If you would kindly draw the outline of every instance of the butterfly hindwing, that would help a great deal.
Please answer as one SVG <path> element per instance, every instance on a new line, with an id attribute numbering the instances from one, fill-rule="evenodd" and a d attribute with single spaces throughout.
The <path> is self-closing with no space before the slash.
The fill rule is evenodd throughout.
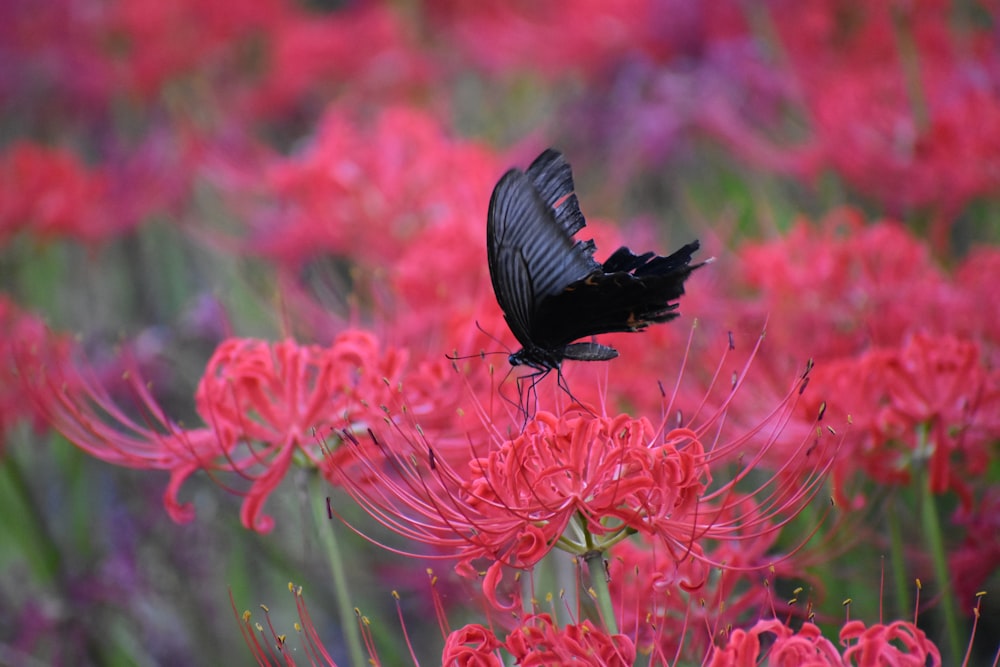
<path id="1" fill-rule="evenodd" d="M 700 264 L 690 265 L 691 256 L 700 246 L 694 241 L 666 258 L 650 253 L 635 257 L 626 247 L 614 254 L 625 252 L 631 259 L 620 256 L 621 264 L 607 263 L 602 267 L 629 267 L 623 270 L 610 272 L 599 271 L 569 285 L 559 294 L 549 297 L 540 303 L 532 322 L 531 336 L 535 344 L 546 349 L 557 349 L 579 339 L 603 333 L 638 331 L 651 324 L 665 322 L 677 317 L 677 299 L 684 294 L 684 281 Z"/>

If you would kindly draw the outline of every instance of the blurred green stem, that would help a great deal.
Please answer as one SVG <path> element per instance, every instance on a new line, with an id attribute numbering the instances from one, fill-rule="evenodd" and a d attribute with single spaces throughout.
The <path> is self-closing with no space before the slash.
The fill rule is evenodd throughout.
<path id="1" fill-rule="evenodd" d="M 29 485 L 23 473 L 18 456 L 10 455 L 3 460 L 2 470 L 11 494 L 4 500 L 17 502 L 19 507 L 7 503 L 5 510 L 22 518 L 27 517 L 23 525 L 34 530 L 5 530 L 6 538 L 16 537 L 21 538 L 22 553 L 31 556 L 25 560 L 39 576 L 47 581 L 58 581 L 62 579 L 62 570 L 60 550 L 52 534 L 47 518 L 35 500 Z"/>
<path id="2" fill-rule="evenodd" d="M 897 50 L 899 56 L 916 131 L 918 135 L 925 131 L 930 123 L 930 113 L 922 84 L 919 51 L 913 32 L 912 17 L 899 7 L 893 9 L 893 27 Z"/>
<path id="3" fill-rule="evenodd" d="M 960 664 L 959 647 L 961 643 L 958 621 L 943 537 L 935 497 L 930 487 L 930 478 L 926 466 L 919 466 L 920 475 L 917 488 L 920 495 L 920 510 L 925 540 L 930 553 L 935 577 L 940 591 L 941 601 L 941 611 L 944 618 L 945 630 L 948 643 L 947 654 L 952 655 L 950 660 L 943 660 L 947 664 Z M 918 433 L 918 452 L 929 452 L 931 446 L 927 439 L 928 429 L 922 426 Z"/>
<path id="4" fill-rule="evenodd" d="M 890 566 L 897 612 L 902 615 L 912 610 L 912 601 L 910 595 L 912 584 L 907 575 L 907 569 L 905 561 L 905 545 L 900 519 L 902 512 L 898 505 L 902 502 L 898 494 L 892 494 L 889 499 L 889 510 L 886 514 L 886 519 L 890 540 Z"/>
<path id="5" fill-rule="evenodd" d="M 333 580 L 333 588 L 341 625 L 341 630 L 350 658 L 350 664 L 358 665 L 369 664 L 364 651 L 351 594 L 348 585 L 343 556 L 334 533 L 335 521 L 331 520 L 326 509 L 325 500 L 330 489 L 319 473 L 311 474 L 309 498 L 318 536 L 326 554 Z"/>

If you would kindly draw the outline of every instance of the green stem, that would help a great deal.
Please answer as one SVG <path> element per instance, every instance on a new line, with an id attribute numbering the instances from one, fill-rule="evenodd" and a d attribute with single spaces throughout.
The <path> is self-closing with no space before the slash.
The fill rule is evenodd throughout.
<path id="1" fill-rule="evenodd" d="M 344 638 L 350 658 L 349 663 L 356 665 L 368 664 L 368 659 L 365 654 L 349 587 L 342 553 L 334 533 L 335 521 L 331 520 L 327 513 L 325 499 L 330 489 L 318 473 L 311 476 L 309 499 L 318 535 L 326 554 L 332 576 L 334 593 L 341 625 L 341 633 Z"/>
<path id="2" fill-rule="evenodd" d="M 617 623 L 610 595 L 607 578 L 604 567 L 604 551 L 590 551 L 584 556 L 584 560 L 587 565 L 590 579 L 590 589 L 593 593 L 602 617 L 607 634 L 613 635 L 618 633 Z"/>
<path id="3" fill-rule="evenodd" d="M 897 611 L 901 614 L 905 614 L 912 610 L 912 601 L 910 595 L 912 584 L 907 575 L 907 568 L 905 562 L 905 546 L 899 511 L 895 511 L 890 507 L 886 515 L 886 521 L 890 539 L 890 568 L 893 585 Z M 893 494 L 889 500 L 891 504 L 899 504 L 900 500 L 897 494 Z"/>
<path id="4" fill-rule="evenodd" d="M 0 469 L 0 484 L 10 489 L 2 492 L 5 503 L 5 510 L 25 520 L 19 522 L 25 528 L 9 529 L 5 531 L 7 539 L 18 539 L 21 543 L 20 551 L 31 556 L 26 560 L 37 574 L 46 581 L 61 581 L 64 574 L 60 548 L 56 541 L 45 513 L 40 508 L 25 476 L 18 456 L 11 455 L 5 458 Z"/>
<path id="5" fill-rule="evenodd" d="M 913 115 L 915 127 L 918 134 L 926 130 L 930 123 L 930 113 L 922 84 L 919 51 L 913 33 L 912 18 L 906 15 L 903 10 L 897 9 L 893 11 L 893 30 L 910 105 Z"/>
<path id="6" fill-rule="evenodd" d="M 945 631 L 949 645 L 947 649 L 952 656 L 951 660 L 945 660 L 949 664 L 960 664 L 959 647 L 961 643 L 958 620 L 939 516 L 937 510 L 936 499 L 930 487 L 930 477 L 926 472 L 926 468 L 921 468 L 923 478 L 918 488 L 921 498 L 921 517 L 926 544 L 931 556 L 934 573 L 941 593 L 941 610 L 944 617 Z M 927 451 L 928 446 L 926 429 L 920 429 L 918 451 Z"/>

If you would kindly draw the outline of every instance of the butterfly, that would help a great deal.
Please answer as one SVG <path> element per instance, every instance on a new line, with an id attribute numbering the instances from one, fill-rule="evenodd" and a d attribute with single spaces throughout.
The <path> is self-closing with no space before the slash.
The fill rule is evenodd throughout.
<path id="1" fill-rule="evenodd" d="M 487 245 L 489 270 L 495 295 L 509 328 L 523 348 L 509 356 L 511 366 L 528 366 L 541 376 L 553 370 L 559 371 L 564 360 L 601 361 L 617 358 L 619 352 L 611 346 L 577 340 L 602 333 L 639 331 L 654 323 L 666 322 L 678 316 L 676 300 L 684 293 L 684 283 L 690 274 L 705 263 L 691 264 L 693 254 L 701 247 L 696 239 L 666 257 L 650 251 L 637 256 L 628 247 L 621 247 L 601 264 L 593 258 L 597 248 L 592 240 L 582 241 L 573 238 L 586 224 L 574 188 L 571 168 L 561 153 L 551 148 L 544 151 L 524 172 L 514 167 L 505 173 L 494 188 L 490 201 L 487 224 Z"/>

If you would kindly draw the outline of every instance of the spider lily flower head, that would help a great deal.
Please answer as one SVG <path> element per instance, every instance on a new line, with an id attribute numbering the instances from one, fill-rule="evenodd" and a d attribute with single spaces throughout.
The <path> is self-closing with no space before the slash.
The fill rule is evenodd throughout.
<path id="1" fill-rule="evenodd" d="M 951 336 L 916 335 L 897 347 L 877 348 L 855 357 L 819 364 L 812 374 L 813 388 L 828 401 L 828 413 L 850 415 L 852 424 L 845 432 L 845 444 L 834 468 L 835 489 L 840 502 L 859 502 L 860 497 L 850 501 L 852 481 L 860 474 L 882 485 L 908 485 L 917 470 L 927 468 L 932 493 L 956 492 L 966 509 L 971 508 L 974 484 L 987 472 L 993 444 L 1000 435 L 1000 398 L 998 372 L 983 365 L 977 344 Z M 809 398 L 803 404 L 816 406 Z"/>
<path id="2" fill-rule="evenodd" d="M 723 646 L 712 652 L 707 665 L 711 667 L 738 667 L 744 665 L 761 664 L 764 659 L 768 665 L 799 665 L 839 667 L 846 665 L 887 665 L 940 667 L 942 663 L 940 650 L 917 625 L 915 621 L 897 621 L 868 624 L 859 620 L 846 620 L 839 632 L 839 647 L 823 635 L 821 629 L 812 622 L 806 622 L 796 630 L 777 619 L 758 620 L 751 628 L 732 630 Z M 975 628 L 970 639 L 970 647 L 975 635 Z"/>
<path id="3" fill-rule="evenodd" d="M 796 445 L 785 445 L 785 464 L 744 494 L 737 491 L 778 440 L 799 393 L 798 383 L 758 426 L 727 440 L 723 430 L 728 403 L 736 399 L 735 389 L 720 409 L 699 413 L 697 424 L 671 429 L 641 417 L 600 415 L 583 406 L 571 406 L 557 414 L 541 410 L 521 431 L 509 438 L 481 407 L 479 412 L 491 435 L 484 440 L 469 439 L 468 460 L 455 465 L 455 457 L 436 457 L 433 439 L 399 425 L 373 429 L 366 438 L 343 433 L 356 447 L 355 465 L 341 467 L 335 482 L 384 527 L 411 542 L 432 546 L 442 559 L 456 559 L 459 573 L 470 578 L 483 574 L 483 591 L 495 606 L 509 608 L 497 596 L 505 568 L 530 569 L 555 548 L 579 557 L 604 551 L 634 533 L 656 542 L 667 557 L 677 563 L 690 558 L 712 565 L 702 546 L 704 540 L 760 540 L 759 534 L 779 529 L 782 519 L 795 514 L 815 496 L 831 456 L 820 456 L 814 429 Z M 698 578 L 688 583 L 690 589 L 704 585 L 704 568 Z M 717 476 L 724 466 L 731 466 L 729 479 Z M 747 504 L 746 496 L 761 497 L 761 505 Z"/>
<path id="4" fill-rule="evenodd" d="M 229 489 L 244 498 L 240 517 L 246 527 L 261 531 L 271 530 L 273 519 L 262 514 L 263 505 L 293 465 L 311 465 L 327 475 L 339 458 L 325 438 L 335 428 L 362 429 L 385 420 L 386 405 L 401 407 L 413 425 L 414 416 L 425 420 L 430 430 L 447 421 L 456 408 L 434 402 L 446 393 L 433 390 L 444 371 L 433 365 L 415 364 L 411 369 L 405 351 L 384 346 L 369 332 L 353 330 L 342 333 L 331 346 L 303 345 L 287 339 L 273 344 L 262 340 L 231 338 L 219 345 L 206 367 L 195 395 L 195 407 L 205 426 L 189 429 L 168 416 L 124 349 L 123 364 L 127 369 L 118 385 L 132 400 L 130 405 L 121 405 L 90 366 L 73 358 L 73 350 L 49 335 L 34 344 L 21 344 L 13 351 L 24 389 L 44 419 L 88 454 L 115 465 L 170 471 L 171 479 L 164 498 L 168 512 L 177 521 L 191 520 L 194 510 L 177 498 L 185 479 L 202 469 L 219 481 L 235 477 L 236 481 Z M 415 389 L 411 394 L 402 391 L 411 378 Z M 451 368 L 443 359 L 438 366 Z M 414 398 L 408 405 L 402 396 Z"/>
<path id="5" fill-rule="evenodd" d="M 702 656 L 726 627 L 738 627 L 767 609 L 792 614 L 798 611 L 798 607 L 774 599 L 772 581 L 802 579 L 804 570 L 798 551 L 782 551 L 777 540 L 780 534 L 773 519 L 754 522 L 755 514 L 766 512 L 766 508 L 750 496 L 741 501 L 735 499 L 715 521 L 721 526 L 731 521 L 746 531 L 742 539 L 704 540 L 703 557 L 678 560 L 655 540 L 635 536 L 614 546 L 608 553 L 607 574 L 619 628 L 634 638 L 641 651 L 667 655 Z M 820 582 L 806 576 L 812 586 L 819 588 Z"/>

